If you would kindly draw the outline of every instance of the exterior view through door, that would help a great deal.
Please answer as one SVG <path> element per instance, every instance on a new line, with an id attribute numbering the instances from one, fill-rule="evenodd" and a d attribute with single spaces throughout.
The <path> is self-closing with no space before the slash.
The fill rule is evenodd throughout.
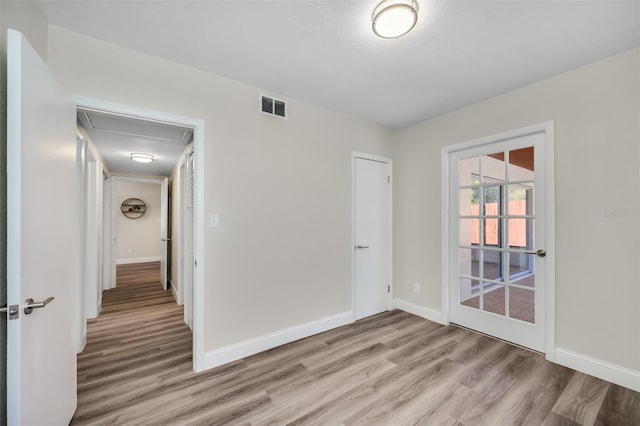
<path id="1" fill-rule="evenodd" d="M 542 352 L 545 347 L 545 270 L 544 159 L 544 131 L 460 150 L 450 153 L 450 267 L 449 278 L 451 322 Z"/>
<path id="2" fill-rule="evenodd" d="M 380 313 L 389 309 L 391 276 L 391 187 L 390 183 L 391 167 L 391 160 L 375 157 L 355 155 L 353 164 L 354 172 L 354 279 L 355 283 L 354 296 L 354 305 L 355 318 L 359 319 Z"/>

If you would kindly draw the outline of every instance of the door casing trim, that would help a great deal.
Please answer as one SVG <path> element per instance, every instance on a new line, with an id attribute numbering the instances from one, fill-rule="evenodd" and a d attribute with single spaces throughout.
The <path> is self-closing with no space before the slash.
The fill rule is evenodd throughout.
<path id="1" fill-rule="evenodd" d="M 205 254 L 204 237 L 205 233 L 204 212 L 204 183 L 205 133 L 205 120 L 168 113 L 77 95 L 73 95 L 72 98 L 77 107 L 95 109 L 125 115 L 194 127 L 194 139 L 193 144 L 195 156 L 195 168 L 194 233 L 194 258 L 198 265 L 194 270 L 193 323 L 193 370 L 199 372 L 205 370 L 204 298 Z"/>

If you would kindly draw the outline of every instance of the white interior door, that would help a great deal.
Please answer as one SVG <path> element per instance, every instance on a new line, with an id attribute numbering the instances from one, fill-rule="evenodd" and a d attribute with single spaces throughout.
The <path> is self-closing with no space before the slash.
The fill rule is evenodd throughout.
<path id="1" fill-rule="evenodd" d="M 7 256 L 8 278 L 8 305 L 19 305 L 19 318 L 8 321 L 7 385 L 8 389 L 7 413 L 9 425 L 68 424 L 76 408 L 76 359 L 74 337 L 75 273 L 77 259 L 75 255 L 77 210 L 76 185 L 76 151 L 75 106 L 53 77 L 46 65 L 19 32 L 9 30 L 7 60 L 7 124 L 8 144 L 7 148 L 8 244 Z M 51 297 L 56 298 L 44 307 L 25 314 L 25 300 L 31 298 L 40 303 Z"/>
<path id="2" fill-rule="evenodd" d="M 391 275 L 391 203 L 390 162 L 356 157 L 354 161 L 355 185 L 354 191 L 355 243 L 355 307 L 355 318 L 359 319 L 385 311 L 389 309 Z"/>
<path id="3" fill-rule="evenodd" d="M 161 201 L 160 224 L 160 236 L 161 248 L 160 252 L 161 262 L 160 268 L 161 282 L 165 291 L 168 287 L 167 271 L 168 265 L 167 266 L 169 243 L 170 239 L 168 235 L 168 178 L 164 178 L 161 183 Z"/>
<path id="4" fill-rule="evenodd" d="M 543 352 L 545 347 L 545 233 L 544 195 L 545 179 L 544 131 L 459 150 L 450 154 L 450 213 L 450 301 L 452 322 Z"/>

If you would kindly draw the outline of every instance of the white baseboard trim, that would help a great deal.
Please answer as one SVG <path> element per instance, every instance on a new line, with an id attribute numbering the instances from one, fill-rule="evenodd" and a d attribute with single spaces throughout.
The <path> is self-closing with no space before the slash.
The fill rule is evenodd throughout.
<path id="1" fill-rule="evenodd" d="M 178 297 L 176 291 L 177 291 L 175 286 L 171 278 L 172 277 L 167 277 L 171 292 L 176 303 L 178 304 Z"/>
<path id="2" fill-rule="evenodd" d="M 425 307 L 414 304 L 401 299 L 393 299 L 393 307 L 421 317 L 434 322 L 441 324 L 446 325 L 445 321 L 444 321 L 442 312 L 438 311 Z"/>
<path id="3" fill-rule="evenodd" d="M 235 344 L 205 353 L 204 369 L 209 369 L 282 345 L 354 322 L 355 318 L 353 312 L 349 311 L 292 327 Z"/>
<path id="4" fill-rule="evenodd" d="M 158 256 L 155 257 L 131 258 L 127 258 L 117 259 L 116 261 L 116 265 L 127 264 L 141 263 L 154 262 L 158 262 L 162 259 Z"/>
<path id="5" fill-rule="evenodd" d="M 555 363 L 562 365 L 581 372 L 610 382 L 638 392 L 640 392 L 640 372 L 632 370 L 603 361 L 583 355 L 564 349 L 556 348 L 555 353 Z"/>

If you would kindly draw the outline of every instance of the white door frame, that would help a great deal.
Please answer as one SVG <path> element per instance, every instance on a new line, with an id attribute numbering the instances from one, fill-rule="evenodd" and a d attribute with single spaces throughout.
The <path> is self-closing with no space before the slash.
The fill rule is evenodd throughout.
<path id="1" fill-rule="evenodd" d="M 193 313 L 194 317 L 193 332 L 193 369 L 197 372 L 205 370 L 204 325 L 204 284 L 205 262 L 204 233 L 205 229 L 204 216 L 204 170 L 205 146 L 204 139 L 205 124 L 204 120 L 167 113 L 81 96 L 72 97 L 77 107 L 107 111 L 113 113 L 186 126 L 194 128 L 195 176 L 194 248 L 196 264 L 194 278 L 194 296 Z"/>
<path id="2" fill-rule="evenodd" d="M 115 268 L 113 268 L 115 262 L 112 249 L 113 245 L 112 229 L 113 223 L 112 216 L 113 198 L 112 191 L 113 187 L 112 182 L 112 177 L 108 170 L 105 169 L 105 179 L 103 183 L 103 202 L 102 225 L 103 229 L 102 268 L 103 277 L 102 282 L 102 291 L 115 287 Z"/>
<path id="3" fill-rule="evenodd" d="M 177 231 L 179 242 L 179 255 L 177 261 L 178 268 L 177 273 L 179 284 L 177 298 L 177 302 L 180 306 L 184 304 L 185 282 L 184 259 L 185 235 L 185 222 L 184 218 L 185 204 L 184 180 L 186 179 L 186 168 L 185 155 L 183 154 L 178 164 L 178 185 L 179 194 L 178 207 L 179 211 L 178 218 L 178 227 Z M 174 218 L 176 213 L 174 212 Z"/>
<path id="4" fill-rule="evenodd" d="M 86 153 L 87 158 L 86 177 L 86 201 L 84 212 L 86 219 L 84 255 L 83 259 L 85 263 L 84 289 L 85 319 L 97 318 L 101 310 L 103 283 L 102 282 L 103 277 L 102 270 L 103 266 L 102 245 L 103 181 L 103 163 L 101 157 L 89 148 Z"/>
<path id="5" fill-rule="evenodd" d="M 161 269 L 160 273 L 161 281 L 164 290 L 168 290 L 170 278 L 168 274 L 170 267 L 168 263 L 171 258 L 170 251 L 170 242 L 171 236 L 169 232 L 170 225 L 169 220 L 169 210 L 171 206 L 169 202 L 169 178 L 165 176 L 161 181 L 160 185 L 161 199 L 160 226 L 160 236 L 161 248 L 160 252 L 161 256 Z"/>
<path id="6" fill-rule="evenodd" d="M 451 153 L 461 150 L 538 133 L 544 133 L 545 171 L 544 204 L 545 232 L 545 249 L 547 253 L 545 260 L 546 267 L 545 286 L 545 356 L 547 360 L 554 361 L 555 357 L 555 213 L 554 132 L 554 121 L 545 122 L 444 147 L 441 150 L 441 240 L 442 250 L 441 254 L 442 264 L 442 317 L 445 324 L 450 324 L 450 257 L 450 247 L 457 242 L 451 241 L 450 232 L 450 198 L 451 194 L 449 158 Z"/>
<path id="7" fill-rule="evenodd" d="M 81 208 L 78 213 L 78 223 L 76 229 L 77 251 L 76 258 L 81 260 L 77 262 L 76 275 L 76 310 L 75 314 L 76 328 L 75 338 L 76 352 L 79 353 L 84 349 L 86 342 L 87 323 L 85 315 L 85 290 L 84 286 L 86 269 L 86 264 L 85 257 L 87 212 L 85 208 Z M 78 129 L 76 138 L 77 144 L 76 159 L 77 163 L 76 180 L 76 202 L 78 206 L 86 206 L 87 192 L 86 172 L 87 168 L 87 156 L 88 144 L 84 134 Z"/>
<path id="8" fill-rule="evenodd" d="M 351 311 L 354 322 L 356 318 L 356 257 L 355 247 L 357 243 L 356 238 L 356 159 L 362 159 L 386 163 L 388 167 L 389 178 L 393 181 L 393 176 L 392 159 L 385 157 L 353 151 L 351 156 L 352 170 L 352 201 L 351 216 L 352 220 L 351 227 L 352 231 L 351 254 L 352 283 L 351 294 L 352 303 L 351 306 Z M 391 310 L 394 290 L 393 281 L 393 250 L 389 250 L 389 274 L 388 281 L 390 288 L 388 294 L 387 307 Z M 393 242 L 393 186 L 390 182 L 389 189 L 389 223 L 390 241 Z"/>

